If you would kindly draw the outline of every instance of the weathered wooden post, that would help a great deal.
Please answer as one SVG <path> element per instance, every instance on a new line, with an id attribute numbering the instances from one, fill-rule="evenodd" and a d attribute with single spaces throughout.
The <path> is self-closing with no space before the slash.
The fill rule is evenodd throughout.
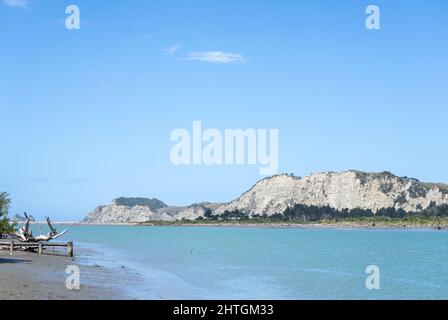
<path id="1" fill-rule="evenodd" d="M 38 252 L 39 255 L 42 255 L 43 249 L 43 244 L 41 243 L 39 243 Z"/>
<path id="2" fill-rule="evenodd" d="M 14 241 L 11 241 L 10 244 L 10 249 L 11 255 L 13 253 L 14 249 Z"/>
<path id="3" fill-rule="evenodd" d="M 67 247 L 67 253 L 68 257 L 73 257 L 73 242 L 68 242 Z"/>

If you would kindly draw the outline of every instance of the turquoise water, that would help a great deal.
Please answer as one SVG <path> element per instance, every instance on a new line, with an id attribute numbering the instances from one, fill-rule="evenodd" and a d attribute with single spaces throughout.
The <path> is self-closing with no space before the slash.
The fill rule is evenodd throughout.
<path id="1" fill-rule="evenodd" d="M 342 229 L 260 228 L 174 227 L 88 226 L 69 226 L 70 231 L 63 240 L 73 240 L 77 246 L 98 250 L 96 254 L 80 257 L 79 262 L 94 263 L 108 267 L 121 267 L 132 271 L 130 277 L 135 277 L 133 284 L 126 283 L 126 289 L 136 298 L 145 299 L 448 299 L 448 232 L 427 230 L 376 230 Z M 380 269 L 381 290 L 367 290 L 365 284 L 368 275 L 364 272 L 369 265 L 377 265 Z M 117 284 L 122 280 L 118 276 Z"/>

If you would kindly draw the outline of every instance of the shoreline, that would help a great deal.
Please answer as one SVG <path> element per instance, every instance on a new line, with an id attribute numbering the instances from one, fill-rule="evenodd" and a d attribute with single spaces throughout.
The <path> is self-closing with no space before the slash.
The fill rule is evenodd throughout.
<path id="1" fill-rule="evenodd" d="M 440 231 L 448 231 L 448 226 L 442 226 L 440 229 L 435 226 L 427 226 L 423 225 L 413 226 L 387 225 L 376 225 L 376 226 L 356 224 L 273 224 L 269 223 L 263 224 L 252 224 L 248 223 L 236 224 L 229 223 L 215 224 L 178 224 L 164 225 L 150 224 L 144 223 L 146 224 L 139 224 L 136 226 L 149 227 L 188 227 L 197 228 L 201 227 L 224 228 L 261 228 L 284 229 L 307 229 L 311 230 L 328 229 L 342 229 L 365 230 L 417 230 Z"/>
<path id="2" fill-rule="evenodd" d="M 374 224 L 366 224 L 346 222 L 334 223 L 280 223 L 268 222 L 264 223 L 232 222 L 202 223 L 204 222 L 193 223 L 153 221 L 155 222 L 125 223 L 60 223 L 58 222 L 54 224 L 73 226 L 123 226 L 146 227 L 204 227 L 225 228 L 229 228 L 233 227 L 238 228 L 278 228 L 319 229 L 345 229 L 378 230 L 382 229 L 389 230 L 401 230 L 405 229 L 445 231 L 448 231 L 448 225 L 431 224 L 415 224 L 413 225 L 401 223 L 394 224 L 390 224 L 378 222 Z"/>
<path id="3" fill-rule="evenodd" d="M 16 251 L 12 254 L 6 250 L 0 250 L 0 283 L 2 284 L 0 288 L 0 300 L 106 300 L 129 299 L 126 295 L 123 290 L 114 285 L 113 279 L 118 276 L 112 270 L 99 266 L 91 266 L 80 263 L 77 258 L 71 258 L 49 252 L 42 255 L 21 251 Z M 78 290 L 70 290 L 66 288 L 66 282 L 69 274 L 66 274 L 66 268 L 73 265 L 77 266 L 80 270 L 81 288 Z"/>
<path id="4" fill-rule="evenodd" d="M 203 293 L 192 286 L 193 291 L 177 285 L 181 277 L 175 273 L 171 274 L 169 270 L 152 265 L 151 260 L 144 262 L 131 260 L 125 251 L 101 243 L 77 242 L 75 258 L 51 255 L 52 251 L 47 251 L 42 255 L 20 251 L 16 251 L 11 255 L 8 250 L 0 250 L 0 300 L 139 300 L 190 299 L 194 298 L 203 299 Z M 335 229 L 346 230 L 346 235 L 351 234 L 349 230 L 363 230 L 370 231 L 381 230 L 392 231 L 383 234 L 395 238 L 393 231 L 406 233 L 405 230 L 427 230 L 434 235 L 436 230 L 427 226 L 411 227 L 388 226 L 387 228 L 358 225 L 294 224 L 273 224 L 263 223 L 253 224 L 241 223 L 187 224 L 169 225 L 175 227 L 192 228 L 208 228 L 208 234 L 214 235 L 214 228 L 263 228 L 267 230 L 274 228 L 315 230 L 314 235 L 319 235 L 319 231 Z M 80 268 L 82 288 L 78 291 L 66 290 L 65 283 L 68 275 L 65 273 L 66 267 L 74 264 Z M 304 233 L 297 230 L 294 234 L 299 237 L 308 236 L 312 233 Z M 134 232 L 151 234 L 150 230 L 139 229 Z M 178 230 L 179 233 L 196 233 L 192 230 Z M 189 257 L 193 252 L 188 245 L 185 249 Z M 164 234 L 166 230 L 154 230 L 154 234 Z M 135 231 L 131 228 L 125 228 L 130 235 Z M 151 227 L 164 227 L 159 225 L 147 225 Z M 124 226 L 139 226 L 136 224 L 127 224 Z M 355 232 L 358 235 L 370 233 Z M 403 234 L 404 239 L 411 236 Z M 238 234 L 246 234 L 244 231 Z M 75 224 L 81 226 L 84 224 Z"/>

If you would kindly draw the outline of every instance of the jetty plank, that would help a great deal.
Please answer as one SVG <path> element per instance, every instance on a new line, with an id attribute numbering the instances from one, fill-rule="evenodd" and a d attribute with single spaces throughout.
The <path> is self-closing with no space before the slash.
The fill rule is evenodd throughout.
<path id="1" fill-rule="evenodd" d="M 36 249 L 38 250 L 38 254 L 43 254 L 43 252 L 44 248 L 49 247 L 61 247 L 66 248 L 67 256 L 69 257 L 73 257 L 74 247 L 73 242 L 63 243 L 36 242 L 30 242 L 30 243 L 11 241 L 7 241 L 5 242 L 0 242 L 0 248 L 2 248 L 9 249 L 11 253 L 15 251 L 17 249 L 25 248 L 26 249 Z"/>

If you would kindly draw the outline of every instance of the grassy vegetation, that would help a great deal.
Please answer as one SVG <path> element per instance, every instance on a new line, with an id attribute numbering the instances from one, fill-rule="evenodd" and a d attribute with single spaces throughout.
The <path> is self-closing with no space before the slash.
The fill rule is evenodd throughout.
<path id="1" fill-rule="evenodd" d="M 328 207 L 320 207 L 300 205 L 287 209 L 284 213 L 270 216 L 251 216 L 238 210 L 229 212 L 224 212 L 221 216 L 213 215 L 211 211 L 207 211 L 204 217 L 201 217 L 194 221 L 185 220 L 172 222 L 148 222 L 148 224 L 160 226 L 181 225 L 218 225 L 222 224 L 243 225 L 312 225 L 310 224 L 328 225 L 380 226 L 413 227 L 419 226 L 430 227 L 448 227 L 448 205 L 436 206 L 433 204 L 428 208 L 419 212 L 406 212 L 400 209 L 390 208 L 383 209 L 377 212 L 362 209 L 342 210 L 338 210 Z"/>
<path id="2" fill-rule="evenodd" d="M 427 189 L 431 189 L 435 187 L 438 187 L 441 191 L 442 193 L 447 194 L 448 194 L 448 186 L 447 184 L 439 183 L 423 183 L 423 186 L 427 188 Z"/>
<path id="3" fill-rule="evenodd" d="M 325 225 L 339 224 L 342 225 L 355 225 L 378 226 L 385 226 L 408 227 L 417 227 L 421 226 L 428 227 L 448 227 L 448 217 L 429 217 L 421 215 L 413 215 L 402 218 L 380 217 L 382 216 L 368 217 L 349 218 L 341 219 L 325 219 L 319 222 Z"/>
<path id="4" fill-rule="evenodd" d="M 6 192 L 2 192 L 1 194 L 0 192 L 0 239 L 2 234 L 8 234 L 13 232 L 14 231 L 14 227 L 10 224 L 8 219 L 7 218 L 10 202 L 9 196 Z"/>
<path id="5" fill-rule="evenodd" d="M 411 216 L 403 218 L 396 218 L 376 216 L 375 217 L 339 218 L 331 218 L 313 221 L 305 221 L 300 219 L 294 220 L 281 220 L 274 218 L 259 218 L 232 220 L 214 220 L 198 219 L 193 221 L 189 220 L 185 220 L 169 222 L 165 221 L 153 221 L 145 223 L 147 225 L 159 226 L 200 225 L 208 225 L 212 226 L 217 225 L 261 225 L 298 225 L 305 226 L 309 225 L 336 226 L 351 226 L 390 227 L 425 227 L 444 228 L 448 227 L 448 217 L 437 217 Z"/>
<path id="6" fill-rule="evenodd" d="M 139 198 L 126 198 L 122 197 L 114 200 L 115 204 L 121 206 L 133 207 L 134 206 L 143 206 L 148 207 L 151 209 L 155 210 L 166 207 L 167 205 L 161 201 L 157 199 Z"/>

